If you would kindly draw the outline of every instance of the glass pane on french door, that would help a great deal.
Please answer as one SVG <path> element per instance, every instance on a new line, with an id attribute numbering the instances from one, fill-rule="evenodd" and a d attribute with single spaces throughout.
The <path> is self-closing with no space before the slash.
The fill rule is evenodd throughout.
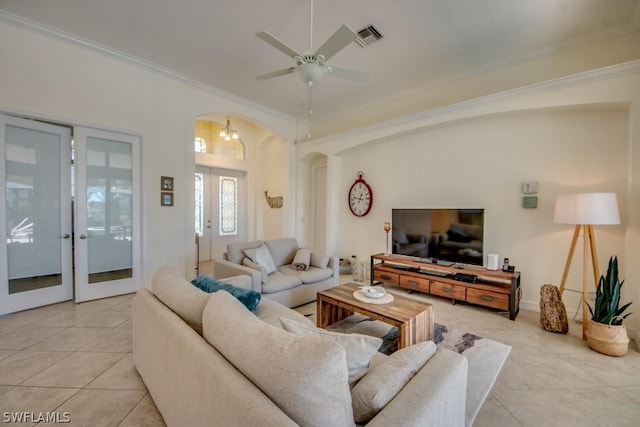
<path id="1" fill-rule="evenodd" d="M 4 264 L 0 271 L 0 314 L 8 313 L 71 299 L 73 295 L 71 249 L 71 229 L 70 156 L 71 144 L 70 129 L 29 120 L 0 115 L 1 130 L 0 145 L 1 150 L 0 175 L 4 196 L 0 203 L 0 214 L 5 218 L 1 221 L 0 233 L 5 242 L 0 248 L 0 261 Z"/>
<path id="2" fill-rule="evenodd" d="M 139 246 L 139 233 L 137 229 L 139 199 L 137 181 L 137 154 L 138 150 L 137 137 L 87 129 L 79 129 L 76 138 L 76 175 L 77 179 L 76 214 L 76 261 L 77 291 L 76 300 L 81 301 L 135 291 L 137 287 L 138 266 L 136 253 Z"/>

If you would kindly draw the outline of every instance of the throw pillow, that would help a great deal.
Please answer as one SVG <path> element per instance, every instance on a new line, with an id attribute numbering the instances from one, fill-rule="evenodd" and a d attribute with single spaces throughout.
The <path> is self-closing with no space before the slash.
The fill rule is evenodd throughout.
<path id="1" fill-rule="evenodd" d="M 310 261 L 310 265 L 322 269 L 327 268 L 328 264 L 329 264 L 330 258 L 328 255 L 314 252 L 311 253 Z"/>
<path id="2" fill-rule="evenodd" d="M 355 421 L 359 423 L 365 423 L 369 421 L 393 399 L 396 395 L 436 352 L 436 344 L 431 341 L 425 341 L 400 350 L 373 366 L 361 380 L 351 390 L 353 410 Z"/>
<path id="3" fill-rule="evenodd" d="M 447 231 L 447 234 L 450 240 L 456 242 L 466 243 L 471 242 L 472 238 L 472 237 L 463 231 L 459 229 L 455 228 L 452 228 Z"/>
<path id="4" fill-rule="evenodd" d="M 254 262 L 266 268 L 267 274 L 271 274 L 277 270 L 275 264 L 271 255 L 267 247 L 263 244 L 257 248 L 244 250 L 246 256 L 250 258 Z"/>
<path id="5" fill-rule="evenodd" d="M 310 264 L 311 256 L 311 250 L 308 248 L 299 248 L 296 253 L 292 262 L 291 265 L 294 270 L 300 271 L 304 271 L 308 270 Z"/>
<path id="6" fill-rule="evenodd" d="M 268 279 L 268 276 L 267 269 L 259 264 L 253 262 L 250 258 L 246 257 L 244 257 L 242 261 L 243 265 L 259 271 L 261 272 L 261 281 L 262 283 L 266 283 Z"/>
<path id="7" fill-rule="evenodd" d="M 363 376 L 369 366 L 371 359 L 383 342 L 381 338 L 355 333 L 349 334 L 334 332 L 308 325 L 309 324 L 302 324 L 287 318 L 281 317 L 280 319 L 283 329 L 294 334 L 302 336 L 313 336 L 327 338 L 338 343 L 345 349 L 348 369 L 349 371 L 349 384 L 353 383 Z"/>
<path id="8" fill-rule="evenodd" d="M 203 337 L 240 372 L 252 382 L 297 424 L 308 426 L 354 426 L 344 350 L 336 343 L 325 339 L 297 336 L 264 322 L 251 313 L 225 292 L 217 292 L 210 297 L 203 314 Z M 250 408 L 251 402 L 244 402 Z"/>
<path id="9" fill-rule="evenodd" d="M 258 306 L 261 297 L 260 293 L 252 290 L 240 288 L 234 286 L 215 279 L 208 276 L 201 276 L 192 280 L 192 284 L 205 292 L 212 293 L 222 290 L 226 291 L 239 300 L 245 307 L 251 311 L 255 311 Z"/>
<path id="10" fill-rule="evenodd" d="M 397 229 L 393 229 L 392 234 L 392 239 L 399 244 L 406 244 L 410 243 L 408 238 L 404 230 Z"/>

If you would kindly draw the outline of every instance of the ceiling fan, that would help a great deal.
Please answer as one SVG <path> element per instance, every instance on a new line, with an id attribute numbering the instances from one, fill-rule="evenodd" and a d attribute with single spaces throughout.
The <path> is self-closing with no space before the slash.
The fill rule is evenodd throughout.
<path id="1" fill-rule="evenodd" d="M 313 0 L 310 0 L 310 15 L 309 49 L 301 53 L 290 47 L 268 32 L 258 32 L 256 36 L 295 60 L 295 66 L 257 76 L 257 80 L 264 80 L 280 76 L 296 73 L 310 87 L 318 80 L 326 74 L 330 74 L 342 78 L 358 81 L 365 81 L 368 77 L 368 73 L 326 64 L 328 60 L 352 42 L 360 37 L 350 28 L 346 25 L 342 25 L 324 44 L 314 51 L 312 47 L 313 25 Z"/>

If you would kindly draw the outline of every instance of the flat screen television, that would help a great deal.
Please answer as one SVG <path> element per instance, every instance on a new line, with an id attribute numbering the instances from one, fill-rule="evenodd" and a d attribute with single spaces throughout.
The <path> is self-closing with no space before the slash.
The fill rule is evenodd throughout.
<path id="1" fill-rule="evenodd" d="M 483 247 L 484 235 L 484 209 L 435 209 L 427 208 L 419 209 L 392 209 L 392 242 L 391 253 L 424 258 L 426 262 L 438 262 L 446 264 L 463 263 L 478 265 L 483 265 L 484 253 Z"/>

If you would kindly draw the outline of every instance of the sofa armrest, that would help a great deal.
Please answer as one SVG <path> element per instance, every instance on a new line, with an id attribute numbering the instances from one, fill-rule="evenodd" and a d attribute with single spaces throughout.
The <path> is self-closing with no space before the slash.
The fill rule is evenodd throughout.
<path id="1" fill-rule="evenodd" d="M 366 426 L 388 426 L 392 425 L 430 427 L 465 426 L 468 365 L 467 359 L 459 354 L 445 349 L 439 349 L 436 353 L 396 396 Z"/>
<path id="2" fill-rule="evenodd" d="M 245 275 L 241 275 L 223 278 L 224 282 L 240 288 L 252 290 L 252 285 L 253 281 L 251 276 Z"/>
<path id="3" fill-rule="evenodd" d="M 228 277 L 244 275 L 251 277 L 251 286 L 247 288 L 261 293 L 262 277 L 262 273 L 259 271 L 252 268 L 237 264 L 224 259 L 215 259 L 213 262 L 213 267 L 214 277 L 217 279 L 223 279 Z"/>
<path id="4" fill-rule="evenodd" d="M 339 266 L 339 258 L 334 256 L 330 256 L 329 261 L 327 267 L 332 269 L 333 271 L 333 276 L 335 280 L 336 285 L 339 281 L 339 273 L 340 275 Z"/>

